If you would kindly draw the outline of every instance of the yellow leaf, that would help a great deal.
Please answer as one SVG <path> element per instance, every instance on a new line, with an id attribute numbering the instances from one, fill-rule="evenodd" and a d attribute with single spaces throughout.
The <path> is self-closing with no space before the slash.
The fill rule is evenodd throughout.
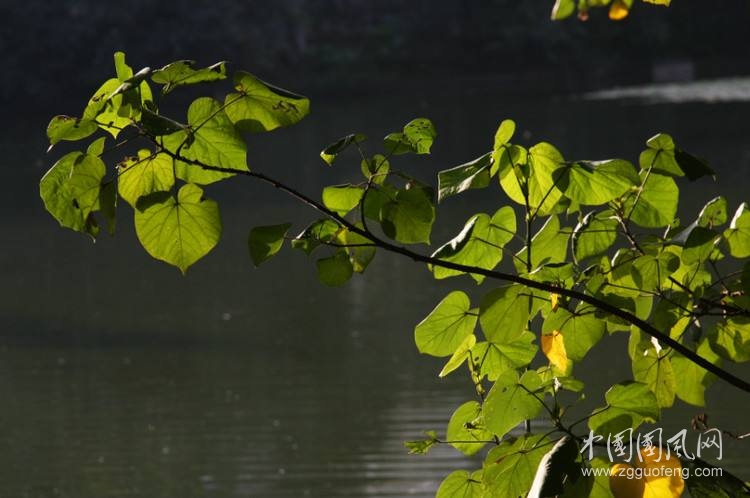
<path id="1" fill-rule="evenodd" d="M 567 355 L 562 335 L 558 330 L 554 330 L 551 334 L 543 334 L 541 337 L 541 349 L 552 365 L 562 372 L 567 372 L 570 362 Z"/>
<path id="2" fill-rule="evenodd" d="M 551 309 L 552 312 L 556 312 L 559 306 L 560 294 L 555 293 L 551 293 L 550 295 Z"/>
<path id="3" fill-rule="evenodd" d="M 678 459 L 657 450 L 650 454 L 640 453 L 641 460 L 634 458 L 635 467 L 629 464 L 613 464 L 610 480 L 610 488 L 616 498 L 679 498 L 682 494 L 685 485 L 681 473 L 682 467 Z"/>
<path id="4" fill-rule="evenodd" d="M 629 13 L 629 7 L 621 0 L 615 0 L 612 4 L 609 11 L 609 19 L 618 21 L 627 17 Z"/>

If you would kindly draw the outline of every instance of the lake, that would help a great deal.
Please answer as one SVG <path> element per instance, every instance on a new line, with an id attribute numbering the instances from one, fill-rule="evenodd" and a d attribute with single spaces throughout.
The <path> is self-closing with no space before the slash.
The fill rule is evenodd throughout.
<path id="1" fill-rule="evenodd" d="M 59 229 L 39 202 L 37 182 L 56 154 L 44 156 L 46 116 L 25 122 L 3 136 L 0 150 L 6 177 L 2 185 L 3 227 L 0 273 L 2 277 L 0 313 L 0 498 L 93 497 L 341 497 L 432 496 L 444 476 L 455 468 L 478 468 L 480 462 L 443 446 L 425 456 L 408 456 L 402 442 L 421 438 L 421 430 L 443 430 L 453 410 L 473 394 L 465 374 L 438 380 L 442 360 L 419 355 L 413 342 L 413 328 L 454 285 L 472 289 L 470 282 L 433 281 L 424 267 L 380 253 L 365 278 L 356 278 L 340 289 L 322 288 L 304 255 L 287 253 L 255 270 L 245 250 L 247 232 L 252 226 L 293 220 L 300 231 L 311 214 L 271 189 L 242 179 L 208 189 L 208 195 L 223 200 L 225 233 L 219 247 L 182 278 L 178 271 L 150 259 L 137 245 L 128 208 L 120 208 L 118 237 L 103 236 L 94 245 L 84 237 Z M 533 99 L 504 94 L 485 81 L 468 85 L 441 84 L 427 91 L 419 86 L 366 97 L 313 98 L 313 114 L 297 127 L 250 140 L 249 165 L 315 193 L 323 185 L 343 181 L 358 163 L 352 156 L 327 169 L 316 155 L 322 147 L 344 134 L 361 131 L 377 139 L 419 115 L 432 118 L 439 133 L 432 158 L 403 158 L 401 166 L 431 180 L 437 171 L 481 155 L 490 147 L 496 125 L 507 116 L 516 120 L 521 143 L 549 140 L 568 158 L 599 159 L 618 156 L 635 161 L 647 138 L 663 130 L 691 152 L 707 158 L 720 175 L 717 183 L 707 180 L 684 187 L 685 218 L 693 217 L 705 202 L 721 192 L 728 196 L 731 210 L 750 196 L 750 140 L 748 99 L 711 100 L 686 98 L 665 102 L 630 94 L 591 98 L 548 96 Z M 605 339 L 576 371 L 602 385 L 630 377 L 622 336 Z M 750 397 L 718 383 L 708 391 L 711 423 L 746 433 Z M 497 191 L 477 193 L 444 203 L 446 223 L 433 238 L 440 243 L 458 231 L 471 208 L 488 209 L 497 204 Z M 748 445 L 725 440 L 722 467 L 750 478 Z M 659 425 L 669 434 L 688 427 L 690 418 L 703 409 L 679 404 Z M 736 372 L 748 378 L 746 366 Z"/>

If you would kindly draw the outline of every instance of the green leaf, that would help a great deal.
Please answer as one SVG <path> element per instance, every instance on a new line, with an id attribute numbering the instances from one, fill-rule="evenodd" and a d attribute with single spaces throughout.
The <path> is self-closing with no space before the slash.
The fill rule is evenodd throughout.
<path id="1" fill-rule="evenodd" d="M 537 372 L 533 370 L 526 371 L 519 380 L 516 370 L 506 370 L 497 380 L 489 392 L 482 408 L 482 415 L 487 429 L 497 436 L 502 437 L 525 420 L 536 418 L 542 409 L 542 404 L 534 393 L 542 386 L 542 381 Z"/>
<path id="2" fill-rule="evenodd" d="M 494 143 L 493 150 L 497 150 L 510 141 L 516 130 L 516 125 L 514 121 L 509 119 L 506 119 L 501 122 L 496 131 L 494 139 Z"/>
<path id="3" fill-rule="evenodd" d="M 278 253 L 282 246 L 288 231 L 292 223 L 285 223 L 283 224 L 255 227 L 251 230 L 248 239 L 248 247 L 251 258 L 256 267 L 271 258 Z"/>
<path id="4" fill-rule="evenodd" d="M 458 194 L 467 190 L 472 189 L 484 188 L 488 186 L 490 182 L 491 153 L 487 153 L 472 161 L 438 173 L 438 202 L 442 202 L 447 197 Z"/>
<path id="5" fill-rule="evenodd" d="M 332 220 L 326 218 L 314 222 L 307 227 L 298 235 L 292 240 L 291 244 L 293 248 L 302 250 L 309 255 L 312 251 L 323 243 L 331 242 L 339 236 L 344 230 L 340 225 Z"/>
<path id="6" fill-rule="evenodd" d="M 511 443 L 506 440 L 489 452 L 485 460 L 483 480 L 487 491 L 487 496 L 502 498 L 516 498 L 525 496 L 531 487 L 537 469 L 544 456 L 550 448 L 547 438 L 543 435 L 533 434 L 520 437 Z"/>
<path id="7" fill-rule="evenodd" d="M 615 384 L 606 392 L 605 397 L 607 403 L 606 407 L 595 409 L 588 422 L 589 428 L 595 433 L 602 436 L 614 435 L 630 428 L 636 429 L 642 422 L 654 422 L 659 419 L 660 411 L 656 397 L 646 384 L 635 382 Z"/>
<path id="8" fill-rule="evenodd" d="M 487 214 L 478 214 L 469 219 L 464 228 L 459 234 L 432 254 L 433 258 L 483 269 L 493 270 L 502 259 L 502 247 L 511 240 L 516 231 L 516 223 L 515 214 L 512 208 L 505 206 L 496 212 L 491 219 Z M 435 278 L 440 279 L 462 274 L 460 271 L 433 265 L 431 269 Z M 471 275 L 479 284 L 484 280 L 484 276 L 477 274 Z"/>
<path id="9" fill-rule="evenodd" d="M 525 205 L 527 193 L 529 206 L 532 214 L 547 215 L 559 208 L 558 203 L 563 195 L 555 186 L 554 173 L 564 164 L 564 159 L 558 150 L 549 143 L 541 142 L 532 147 L 528 152 L 528 158 L 523 157 L 522 150 L 514 146 L 504 146 L 498 160 L 500 183 L 503 189 L 510 198 L 521 205 Z"/>
<path id="10" fill-rule="evenodd" d="M 120 196 L 134 208 L 139 198 L 156 192 L 169 191 L 173 186 L 175 181 L 172 158 L 164 153 L 156 153 L 146 149 L 138 150 L 138 157 L 128 158 L 118 165 L 118 191 Z"/>
<path id="11" fill-rule="evenodd" d="M 152 81 L 163 86 L 162 93 L 166 95 L 177 87 L 182 86 L 214 81 L 226 79 L 226 62 L 222 61 L 205 68 L 197 69 L 192 68 L 196 61 L 186 60 L 180 60 L 169 64 L 153 72 L 152 77 Z"/>
<path id="12" fill-rule="evenodd" d="M 531 331 L 524 331 L 520 336 L 501 343 L 484 341 L 477 343 L 471 349 L 472 360 L 479 368 L 480 377 L 487 377 L 489 381 L 494 381 L 508 370 L 525 367 L 530 364 L 538 351 L 538 346 L 532 342 L 537 338 Z"/>
<path id="13" fill-rule="evenodd" d="M 211 98 L 203 97 L 197 99 L 190 105 L 187 116 L 190 129 L 186 131 L 181 131 L 162 137 L 164 148 L 174 154 L 178 154 L 189 161 L 195 161 L 205 165 L 240 171 L 249 171 L 246 160 L 246 144 L 230 120 L 221 108 L 221 103 Z M 177 177 L 187 182 L 205 185 L 232 176 L 232 172 L 209 171 L 198 165 L 177 161 L 175 169 Z"/>
<path id="14" fill-rule="evenodd" d="M 378 185 L 383 185 L 390 170 L 390 163 L 385 156 L 378 154 L 369 159 L 363 159 L 360 164 L 363 175 L 373 184 Z"/>
<path id="15" fill-rule="evenodd" d="M 702 159 L 692 155 L 680 149 L 675 149 L 675 158 L 680 168 L 685 174 L 690 181 L 694 181 L 705 176 L 715 176 L 714 170 Z"/>
<path id="16" fill-rule="evenodd" d="M 750 319 L 745 317 L 732 317 L 717 324 L 714 334 L 709 336 L 712 342 L 713 349 L 723 357 L 734 362 L 744 362 L 750 360 Z"/>
<path id="17" fill-rule="evenodd" d="M 586 215 L 578 224 L 573 231 L 571 243 L 573 252 L 578 262 L 590 257 L 598 256 L 606 252 L 616 241 L 619 224 L 611 211 L 608 210 L 600 213 L 591 212 Z"/>
<path id="18" fill-rule="evenodd" d="M 104 163 L 96 156 L 79 152 L 72 152 L 67 154 L 55 163 L 40 181 L 40 195 L 48 212 L 63 226 L 81 232 L 86 232 L 90 214 L 98 206 L 101 184 L 106 169 Z"/>
<path id="19" fill-rule="evenodd" d="M 91 142 L 88 146 L 86 152 L 87 154 L 95 156 L 100 156 L 104 153 L 104 149 L 106 142 L 107 137 L 103 136 Z"/>
<path id="20" fill-rule="evenodd" d="M 676 395 L 685 402 L 697 406 L 705 406 L 705 389 L 716 379 L 715 375 L 708 372 L 686 357 L 675 355 L 671 360 L 673 370 L 676 381 Z M 713 364 L 719 366 L 721 362 L 719 357 L 711 348 L 709 340 L 703 339 L 696 350 L 696 353 Z"/>
<path id="21" fill-rule="evenodd" d="M 354 272 L 363 273 L 374 257 L 376 253 L 376 248 L 371 246 L 372 241 L 354 232 L 347 230 L 344 234 L 344 243 L 353 247 L 348 248 L 349 253 Z M 356 225 L 361 229 L 361 225 Z"/>
<path id="22" fill-rule="evenodd" d="M 570 235 L 561 229 L 558 217 L 553 215 L 549 217 L 540 230 L 536 233 L 532 239 L 531 268 L 533 271 L 543 264 L 558 263 L 565 262 L 568 248 L 568 242 Z M 525 246 L 517 255 L 514 259 L 514 264 L 519 272 L 526 272 L 526 266 L 524 262 L 527 260 L 527 249 Z"/>
<path id="23" fill-rule="evenodd" d="M 672 364 L 666 351 L 655 347 L 651 341 L 646 341 L 636 348 L 632 361 L 632 370 L 635 381 L 645 383 L 656 397 L 657 403 L 660 408 L 667 408 L 673 405 L 676 393 L 676 379 Z"/>
<path id="24" fill-rule="evenodd" d="M 431 121 L 425 118 L 418 118 L 411 121 L 404 126 L 403 132 L 391 133 L 384 138 L 384 148 L 388 155 L 399 155 L 407 153 L 425 154 L 429 154 L 433 143 L 437 133 Z"/>
<path id="25" fill-rule="evenodd" d="M 640 183 L 638 175 L 632 164 L 627 161 L 619 159 L 613 159 L 604 161 L 584 161 L 569 163 L 553 172 L 556 187 L 562 191 L 566 196 L 582 205 L 602 205 L 625 194 L 630 188 Z"/>
<path id="26" fill-rule="evenodd" d="M 455 351 L 443 368 L 439 374 L 441 378 L 446 376 L 458 368 L 471 357 L 471 350 L 476 343 L 476 337 L 473 333 L 468 335 Z"/>
<path id="27" fill-rule="evenodd" d="M 679 190 L 674 180 L 670 177 L 653 173 L 642 172 L 641 177 L 643 181 L 636 196 L 630 198 L 626 204 L 626 212 L 630 212 L 629 218 L 638 225 L 648 228 L 660 228 L 672 223 L 676 216 L 679 197 Z"/>
<path id="28" fill-rule="evenodd" d="M 529 291 L 521 285 L 517 284 L 498 288 L 484 295 L 481 300 L 479 321 L 484 334 L 489 341 L 499 343 L 508 343 L 520 336 L 527 327 L 527 322 L 531 319 L 529 301 L 532 297 Z"/>
<path id="29" fill-rule="evenodd" d="M 367 138 L 362 134 L 349 134 L 339 139 L 325 148 L 320 152 L 320 156 L 329 166 L 332 165 L 338 154 L 353 144 L 357 144 L 362 142 Z"/>
<path id="30" fill-rule="evenodd" d="M 50 149 L 57 143 L 63 140 L 72 141 L 80 140 L 89 136 L 98 130 L 96 123 L 90 120 L 63 115 L 59 115 L 52 118 L 47 128 L 47 136 L 50 142 Z"/>
<path id="31" fill-rule="evenodd" d="M 680 267 L 680 260 L 676 255 L 668 251 L 664 251 L 656 256 L 646 254 L 637 258 L 632 262 L 631 273 L 635 285 L 640 289 L 646 291 L 659 291 L 668 280 L 669 276 L 673 274 Z"/>
<path id="32" fill-rule="evenodd" d="M 481 476 L 481 471 L 478 471 L 473 474 L 463 470 L 456 470 L 447 476 L 442 482 L 436 493 L 436 498 L 482 498 L 483 494 Z"/>
<path id="33" fill-rule="evenodd" d="M 657 5 L 668 6 L 666 7 L 670 6 L 671 0 L 642 0 L 645 2 Z"/>
<path id="34" fill-rule="evenodd" d="M 594 473 L 594 483 L 590 494 L 588 498 L 615 498 L 610 489 L 608 473 L 603 470 L 608 469 L 612 466 L 612 463 L 607 461 L 604 458 L 596 457 L 589 462 L 592 469 L 601 469 L 599 473 Z"/>
<path id="35" fill-rule="evenodd" d="M 568 17 L 574 13 L 576 8 L 576 4 L 575 0 L 556 0 L 552 10 L 551 15 L 551 20 L 560 20 L 564 19 Z"/>
<path id="36" fill-rule="evenodd" d="M 453 291 L 440 301 L 430 314 L 416 326 L 414 331 L 417 348 L 422 353 L 440 357 L 452 355 L 465 339 L 469 335 L 473 332 L 477 319 L 476 313 L 470 309 L 470 300 L 464 292 L 458 291 Z"/>
<path id="37" fill-rule="evenodd" d="M 235 75 L 235 89 L 240 93 L 229 93 L 225 99 L 225 111 L 230 121 L 236 125 L 239 129 L 252 132 L 267 132 L 277 128 L 295 124 L 309 114 L 310 102 L 307 98 L 269 84 L 248 73 L 239 71 Z"/>
<path id="38" fill-rule="evenodd" d="M 467 456 L 475 454 L 485 446 L 486 442 L 492 439 L 492 434 L 484 428 L 484 423 L 481 417 L 481 404 L 476 401 L 468 401 L 456 409 L 451 417 L 447 428 L 446 437 L 448 441 L 457 441 L 450 444 Z"/>
<path id="39" fill-rule="evenodd" d="M 340 185 L 325 187 L 322 193 L 322 199 L 324 206 L 342 216 L 347 214 L 359 204 L 364 192 L 364 188 L 362 187 L 349 184 Z"/>
<path id="40" fill-rule="evenodd" d="M 429 437 L 425 440 L 407 441 L 403 444 L 409 451 L 410 454 L 425 454 L 436 444 L 440 442 L 435 431 L 426 431 L 424 434 Z"/>
<path id="41" fill-rule="evenodd" d="M 592 307 L 584 303 L 579 306 L 574 314 L 562 307 L 548 314 L 542 326 L 542 334 L 552 334 L 555 330 L 562 334 L 566 353 L 568 358 L 576 362 L 581 361 L 592 347 L 599 342 L 604 335 L 605 329 L 605 322 L 594 315 Z"/>
<path id="42" fill-rule="evenodd" d="M 193 184 L 186 184 L 181 187 L 176 198 L 166 193 L 158 193 L 141 200 L 135 213 L 135 226 L 138 239 L 149 254 L 156 259 L 164 261 L 179 268 L 184 275 L 188 268 L 209 252 L 218 242 L 222 228 L 218 206 L 215 201 L 203 198 L 203 189 Z"/>
<path id="43" fill-rule="evenodd" d="M 728 218 L 727 201 L 723 196 L 719 196 L 706 203 L 699 214 L 698 223 L 699 226 L 709 228 L 713 228 L 726 223 Z"/>
<path id="44" fill-rule="evenodd" d="M 333 256 L 325 258 L 318 259 L 316 263 L 319 281 L 325 285 L 332 287 L 337 287 L 342 285 L 348 281 L 353 275 L 353 266 L 349 257 L 348 252 L 344 249 L 339 249 Z"/>
<path id="45" fill-rule="evenodd" d="M 432 226 L 435 219 L 435 210 L 432 198 L 432 189 L 418 186 L 414 186 L 397 192 L 394 199 L 385 203 L 380 210 L 380 218 L 382 227 L 385 234 L 392 239 L 405 243 L 429 243 Z"/>
<path id="46" fill-rule="evenodd" d="M 675 146 L 671 136 L 664 134 L 658 134 L 646 141 L 648 148 L 641 153 L 639 159 L 639 164 L 642 170 L 650 170 L 660 174 L 680 177 L 685 175 L 677 162 L 675 155 Z"/>
<path id="47" fill-rule="evenodd" d="M 680 259 L 685 264 L 689 264 L 707 261 L 715 251 L 721 236 L 713 230 L 699 226 L 695 226 L 691 231 L 686 240 Z"/>
<path id="48" fill-rule="evenodd" d="M 731 221 L 729 228 L 725 230 L 723 235 L 729 246 L 729 250 L 731 255 L 737 258 L 745 258 L 750 256 L 750 211 L 747 203 L 743 202 L 738 208 Z"/>

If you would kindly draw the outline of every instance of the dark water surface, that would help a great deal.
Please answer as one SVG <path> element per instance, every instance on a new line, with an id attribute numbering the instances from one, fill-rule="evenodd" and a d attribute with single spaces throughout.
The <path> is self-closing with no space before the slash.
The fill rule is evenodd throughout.
<path id="1" fill-rule="evenodd" d="M 245 252 L 245 234 L 252 225 L 297 220 L 299 229 L 310 214 L 270 189 L 240 180 L 207 191 L 224 202 L 225 235 L 218 249 L 183 277 L 176 271 L 152 260 L 137 246 L 128 208 L 120 209 L 120 235 L 92 244 L 81 236 L 60 230 L 41 208 L 36 184 L 51 160 L 43 154 L 45 120 L 24 123 L 0 144 L 3 219 L 0 277 L 0 498 L 45 497 L 169 497 L 430 496 L 450 469 L 480 465 L 445 447 L 425 457 L 407 456 L 402 443 L 430 428 L 441 432 L 454 408 L 471 397 L 473 391 L 464 376 L 438 380 L 442 361 L 420 356 L 412 342 L 412 328 L 456 282 L 434 282 L 422 267 L 397 258 L 379 254 L 366 278 L 356 278 L 340 290 L 323 288 L 316 282 L 313 266 L 300 254 L 286 254 L 254 271 Z M 489 147 L 497 123 L 506 116 L 516 119 L 523 142 L 551 141 L 569 158 L 625 157 L 635 161 L 647 137 L 666 130 L 690 151 L 708 158 L 719 174 L 718 185 L 708 181 L 685 188 L 686 218 L 721 190 L 733 206 L 750 196 L 750 106 L 747 102 L 646 104 L 616 100 L 598 101 L 547 97 L 525 102 L 481 86 L 471 91 L 446 87 L 428 94 L 375 95 L 365 99 L 315 101 L 313 115 L 299 127 L 250 140 L 249 164 L 313 192 L 346 177 L 346 162 L 326 170 L 316 157 L 320 148 L 339 136 L 358 130 L 379 138 L 417 116 L 431 116 L 440 132 L 433 159 L 405 159 L 401 166 L 431 179 L 436 171 L 480 155 Z M 607 338 L 579 369 L 581 377 L 603 385 L 630 377 L 621 338 Z M 708 393 L 711 422 L 727 428 L 746 432 L 750 398 L 719 384 Z M 434 236 L 437 243 L 459 228 L 472 202 L 486 210 L 494 205 L 491 194 L 482 193 L 446 203 L 447 226 Z M 750 452 L 745 445 L 725 442 L 722 466 L 750 478 Z M 702 409 L 679 404 L 660 424 L 667 434 L 689 427 L 690 417 Z"/>

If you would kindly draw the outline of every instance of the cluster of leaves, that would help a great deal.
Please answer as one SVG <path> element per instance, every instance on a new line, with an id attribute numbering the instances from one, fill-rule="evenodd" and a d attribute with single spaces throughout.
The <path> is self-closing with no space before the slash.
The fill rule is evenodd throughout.
<path id="1" fill-rule="evenodd" d="M 626 18 L 629 14 L 633 6 L 634 0 L 556 0 L 553 6 L 551 16 L 552 20 L 559 20 L 567 18 L 576 13 L 579 20 L 584 21 L 588 20 L 590 8 L 606 7 L 609 6 L 608 17 L 612 20 L 618 21 Z M 643 2 L 665 6 L 669 6 L 672 0 L 642 0 Z"/>
<path id="2" fill-rule="evenodd" d="M 316 267 L 321 283 L 337 287 L 367 269 L 378 250 L 387 250 L 425 264 L 436 280 L 466 276 L 478 284 L 477 292 L 451 291 L 413 331 L 419 352 L 447 359 L 440 376 L 463 370 L 472 378 L 475 394 L 453 412 L 443 440 L 433 431 L 426 440 L 408 443 L 413 452 L 425 452 L 442 441 L 471 456 L 490 444 L 482 468 L 474 472 L 456 471 L 445 478 L 438 497 L 633 496 L 603 475 L 584 477 L 581 469 L 608 466 L 601 458 L 588 459 L 581 451 L 584 435 L 575 428 L 585 422 L 593 433 L 604 437 L 657 421 L 676 398 L 702 407 L 705 390 L 717 375 L 748 391 L 748 384 L 720 368 L 722 362 L 738 363 L 750 360 L 750 265 L 741 261 L 750 257 L 750 208 L 742 203 L 730 219 L 726 199 L 714 198 L 687 224 L 677 219 L 680 179 L 694 181 L 714 174 L 704 161 L 680 149 L 666 133 L 649 138 L 636 164 L 619 158 L 601 161 L 569 160 L 546 141 L 528 147 L 514 142 L 515 122 L 501 122 L 488 151 L 472 161 L 438 172 L 436 189 L 396 165 L 399 155 L 428 155 L 437 134 L 429 119 L 417 118 L 383 139 L 377 154 L 366 153 L 367 137 L 355 132 L 326 147 L 319 155 L 329 165 L 339 164 L 342 154 L 356 153 L 358 181 L 324 188 L 320 201 L 247 166 L 243 132 L 262 132 L 299 122 L 309 111 L 309 101 L 240 71 L 234 75 L 235 88 L 221 102 L 204 96 L 191 102 L 184 122 L 160 114 L 159 100 L 180 86 L 221 82 L 227 77 L 225 63 L 197 70 L 186 60 L 134 74 L 120 53 L 115 55 L 116 74 L 93 95 L 80 118 L 55 116 L 47 129 L 51 144 L 90 138 L 88 148 L 63 155 L 40 182 L 41 197 L 50 213 L 64 226 L 96 237 L 100 214 L 112 231 L 118 196 L 134 209 L 137 236 L 149 254 L 184 271 L 216 245 L 221 231 L 218 204 L 203 197 L 204 186 L 237 174 L 263 181 L 302 201 L 322 216 L 291 237 L 291 223 L 255 227 L 249 234 L 249 254 L 257 266 L 272 258 L 286 244 L 316 258 Z M 575 367 L 608 334 L 629 334 L 630 375 L 604 393 L 601 406 L 583 418 L 571 419 L 566 399 L 573 405 L 586 393 L 585 381 L 574 376 Z M 493 188 L 499 204 L 496 212 L 472 215 L 455 237 L 425 254 L 416 247 L 430 244 L 438 204 L 469 190 Z M 694 496 L 725 496 L 739 481 L 725 473 L 725 478 L 703 486 Z M 117 161 L 108 171 L 104 161 L 125 146 L 135 147 L 136 155 Z M 659 487 L 658 496 L 680 496 L 682 480 Z M 542 416 L 549 422 L 533 432 L 529 421 Z M 163 86 L 157 99 L 147 80 Z M 637 496 L 648 496 L 646 482 Z M 525 434 L 514 430 L 526 422 Z M 497 270 L 506 259 L 507 272 Z"/>

